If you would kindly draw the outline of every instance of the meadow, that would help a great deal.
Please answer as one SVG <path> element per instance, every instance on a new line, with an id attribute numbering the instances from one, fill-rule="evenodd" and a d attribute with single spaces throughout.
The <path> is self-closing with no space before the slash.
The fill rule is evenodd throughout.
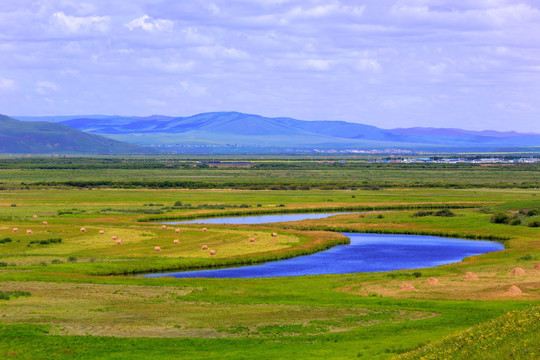
<path id="1" fill-rule="evenodd" d="M 497 212 L 517 216 L 522 211 L 540 208 L 538 193 L 539 173 L 536 165 L 444 167 L 361 164 L 329 165 L 322 169 L 310 161 L 291 163 L 265 161 L 261 167 L 240 165 L 210 168 L 182 159 L 146 159 L 142 167 L 139 159 L 82 158 L 62 159 L 34 158 L 17 160 L 0 158 L 0 353 L 3 358 L 23 359 L 172 358 L 207 359 L 297 358 L 368 359 L 466 358 L 483 360 L 488 352 L 493 359 L 535 359 L 540 352 L 537 335 L 539 329 L 540 271 L 532 269 L 540 260 L 540 227 L 531 226 L 539 215 L 521 216 L 520 225 L 501 224 L 490 221 Z M 430 268 L 377 273 L 250 279 L 185 279 L 140 277 L 140 273 L 248 264 L 312 253 L 349 240 L 338 232 L 363 232 L 421 234 L 503 241 L 507 250 L 467 258 L 459 263 Z M 323 219 L 260 225 L 208 225 L 188 224 L 163 226 L 160 221 L 237 214 L 337 211 L 350 208 L 354 213 Z M 205 184 L 191 189 L 174 185 L 175 179 Z M 467 271 L 477 274 L 480 280 L 463 280 Z M 440 209 L 448 209 L 454 216 L 434 216 Z M 439 280 L 439 287 L 426 284 L 431 276 Z M 401 291 L 404 282 L 414 286 L 415 291 Z M 522 275 L 511 274 L 516 267 L 526 270 Z M 508 292 L 514 284 L 522 293 Z M 255 190 L 237 184 L 262 187 Z"/>

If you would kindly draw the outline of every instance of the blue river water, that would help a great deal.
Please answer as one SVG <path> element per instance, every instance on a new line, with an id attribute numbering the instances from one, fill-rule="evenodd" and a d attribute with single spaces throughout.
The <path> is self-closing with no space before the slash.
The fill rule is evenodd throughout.
<path id="1" fill-rule="evenodd" d="M 194 223 L 207 224 L 258 224 L 282 222 L 306 220 L 307 219 L 318 219 L 325 218 L 336 215 L 342 215 L 348 213 L 310 213 L 308 214 L 290 214 L 268 215 L 256 216 L 234 217 L 222 217 L 182 221 L 164 222 L 164 224 L 190 224 Z"/>
<path id="2" fill-rule="evenodd" d="M 161 277 L 166 276 L 180 278 L 202 277 L 207 278 L 244 278 L 277 277 L 334 274 L 365 272 L 375 272 L 429 267 L 458 262 L 467 257 L 505 249 L 502 243 L 490 241 L 468 240 L 430 236 L 408 235 L 394 235 L 351 233 L 343 233 L 351 239 L 350 245 L 339 245 L 328 250 L 309 255 L 248 266 L 215 269 L 152 274 L 146 274 L 145 277 Z M 291 220 L 291 215 L 272 215 L 274 222 L 281 221 L 294 221 L 299 219 Z M 228 218 L 227 221 L 234 219 L 235 224 L 253 223 L 239 218 Z M 330 216 L 338 214 L 300 214 L 306 216 L 321 215 Z M 202 223 L 203 219 L 196 222 Z M 269 218 L 265 216 L 257 218 Z M 220 218 L 221 222 L 226 218 Z"/>

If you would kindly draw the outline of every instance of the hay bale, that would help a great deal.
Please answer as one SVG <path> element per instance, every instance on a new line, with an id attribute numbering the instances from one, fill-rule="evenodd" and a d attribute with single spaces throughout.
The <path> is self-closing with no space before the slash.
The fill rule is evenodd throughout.
<path id="1" fill-rule="evenodd" d="M 34 220 L 35 218 L 39 218 L 38 217 L 37 215 L 33 215 Z"/>
<path id="2" fill-rule="evenodd" d="M 154 249 L 154 251 L 161 251 L 161 247 L 159 246 L 155 246 Z"/>
<path id="3" fill-rule="evenodd" d="M 81 228 L 80 229 L 81 232 L 86 232 L 86 228 L 83 227 Z"/>
<path id="4" fill-rule="evenodd" d="M 48 225 L 48 222 L 46 221 L 41 222 L 44 224 L 42 225 Z"/>
<path id="5" fill-rule="evenodd" d="M 511 272 L 512 275 L 517 276 L 521 276 L 525 275 L 525 270 L 523 268 L 517 267 L 518 268 L 514 268 Z"/>
<path id="6" fill-rule="evenodd" d="M 203 229 L 202 227 L 202 231 L 205 232 L 208 230 L 205 226 Z"/>
<path id="7" fill-rule="evenodd" d="M 161 228 L 163 229 L 167 229 L 167 225 L 162 225 Z"/>
<path id="8" fill-rule="evenodd" d="M 535 270 L 540 270 L 540 263 L 536 263 L 533 268 Z"/>
<path id="9" fill-rule="evenodd" d="M 479 278 L 475 273 L 471 272 L 466 272 L 465 276 L 462 278 L 465 280 L 479 280 Z"/>
<path id="10" fill-rule="evenodd" d="M 173 244 L 179 244 L 180 242 L 180 240 L 178 239 L 174 239 L 173 242 Z"/>
<path id="11" fill-rule="evenodd" d="M 253 237 L 248 240 L 252 243 L 256 242 L 255 241 L 255 237 L 254 239 Z"/>
<path id="12" fill-rule="evenodd" d="M 175 233 L 180 233 L 180 229 L 178 228 L 176 228 L 175 231 Z"/>
<path id="13" fill-rule="evenodd" d="M 116 239 L 115 243 L 117 244 L 115 245 L 121 245 L 122 244 L 122 240 L 120 239 Z"/>
<path id="14" fill-rule="evenodd" d="M 270 235 L 273 237 L 277 237 L 277 232 L 276 234 L 275 232 Z"/>
<path id="15" fill-rule="evenodd" d="M 403 282 L 401 285 L 400 290 L 398 291 L 406 292 L 410 292 L 414 291 L 415 292 L 417 291 L 413 284 L 409 282 Z"/>
<path id="16" fill-rule="evenodd" d="M 209 249 L 208 245 L 203 245 L 201 249 L 204 250 L 208 250 Z"/>
<path id="17" fill-rule="evenodd" d="M 513 285 L 508 288 L 508 289 L 505 293 L 505 294 L 510 295 L 521 295 L 522 293 L 522 292 L 520 288 L 514 285 Z"/>
<path id="18" fill-rule="evenodd" d="M 216 254 L 216 250 L 210 250 L 209 254 L 213 256 L 214 255 Z"/>
<path id="19" fill-rule="evenodd" d="M 13 232 L 17 232 L 20 230 L 17 228 L 13 228 L 12 232 L 13 230 Z"/>
<path id="20" fill-rule="evenodd" d="M 117 235 L 113 235 L 112 238 L 112 240 L 117 240 L 118 238 L 118 236 Z"/>
<path id="21" fill-rule="evenodd" d="M 103 230 L 99 230 L 99 234 L 105 234 L 105 231 Z"/>
<path id="22" fill-rule="evenodd" d="M 33 234 L 32 229 L 31 231 L 30 229 L 26 231 L 26 234 Z"/>
<path id="23" fill-rule="evenodd" d="M 436 286 L 440 285 L 440 281 L 439 283 L 438 279 L 434 278 L 435 277 L 431 277 L 426 281 L 427 285 L 432 286 Z"/>

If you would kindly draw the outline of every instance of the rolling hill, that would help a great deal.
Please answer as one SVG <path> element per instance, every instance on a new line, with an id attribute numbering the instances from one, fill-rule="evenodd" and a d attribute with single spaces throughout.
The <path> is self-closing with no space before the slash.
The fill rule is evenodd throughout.
<path id="1" fill-rule="evenodd" d="M 414 151 L 506 151 L 524 149 L 538 151 L 540 146 L 540 134 L 522 134 L 514 132 L 480 131 L 473 131 L 449 128 L 429 128 L 383 129 L 374 126 L 340 121 L 304 121 L 286 117 L 271 118 L 255 115 L 236 112 L 209 112 L 186 117 L 173 117 L 158 115 L 146 117 L 106 116 L 100 115 L 47 118 L 79 130 L 107 136 L 118 140 L 137 144 L 175 147 L 198 146 L 229 146 L 308 149 L 406 149 Z M 38 120 L 41 118 L 21 118 L 25 120 Z"/>
<path id="2" fill-rule="evenodd" d="M 136 145 L 121 142 L 102 136 L 83 132 L 62 124 L 40 121 L 34 122 L 22 121 L 14 119 L 4 115 L 0 115 L 0 153 L 50 154 L 140 154 L 155 153 L 155 150 Z"/>

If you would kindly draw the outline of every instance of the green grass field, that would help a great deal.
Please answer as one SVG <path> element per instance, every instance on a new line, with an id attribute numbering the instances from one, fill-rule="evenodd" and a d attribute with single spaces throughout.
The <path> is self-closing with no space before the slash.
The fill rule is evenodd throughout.
<path id="1" fill-rule="evenodd" d="M 0 182 L 7 186 L 0 194 L 0 357 L 8 359 L 158 359 L 175 358 L 198 359 L 318 359 L 387 359 L 397 356 L 404 359 L 482 359 L 487 352 L 495 359 L 535 359 L 538 355 L 538 306 L 540 298 L 540 270 L 532 269 L 540 260 L 540 228 L 529 226 L 538 216 L 522 217 L 522 224 L 514 226 L 489 222 L 497 211 L 513 216 L 520 210 L 540 208 L 537 188 L 496 188 L 393 187 L 379 189 L 303 190 L 174 189 L 94 187 L 32 186 L 22 189 L 20 184 L 46 180 L 59 181 L 66 176 L 76 179 L 169 179 L 212 171 L 213 181 L 222 176 L 244 181 L 252 170 L 208 169 L 165 169 L 85 170 L 77 166 L 71 169 L 36 169 L 37 160 L 0 168 Z M 502 239 L 505 251 L 467 258 L 463 262 L 431 268 L 390 272 L 260 279 L 196 279 L 146 278 L 133 275 L 145 272 L 245 264 L 306 254 L 348 241 L 339 231 L 424 234 L 474 238 Z M 234 212 L 324 211 L 345 207 L 372 207 L 380 211 L 342 215 L 324 219 L 265 225 L 204 225 L 170 225 L 164 230 L 155 218 L 212 216 Z M 481 168 L 461 177 L 447 169 L 451 177 L 462 184 L 524 181 L 530 183 L 540 180 L 536 169 L 525 170 L 519 179 L 510 177 L 517 169 Z M 425 182 L 431 169 L 374 168 L 370 169 L 370 181 Z M 450 208 L 454 217 L 415 216 L 421 207 Z M 309 172 L 310 181 L 321 183 L 340 176 L 339 170 Z M 265 169 L 264 176 L 277 184 L 284 178 L 282 170 Z M 284 181 L 302 181 L 292 168 Z M 480 280 L 464 281 L 465 272 L 475 272 Z M 404 282 L 414 286 L 417 291 L 400 291 Z M 515 284 L 523 293 L 514 295 L 507 290 Z M 430 276 L 438 279 L 440 286 L 427 285 Z M 518 266 L 526 271 L 522 276 L 510 273 Z M 436 170 L 437 176 L 445 178 L 441 168 Z M 118 246 L 112 235 L 123 241 Z"/>

